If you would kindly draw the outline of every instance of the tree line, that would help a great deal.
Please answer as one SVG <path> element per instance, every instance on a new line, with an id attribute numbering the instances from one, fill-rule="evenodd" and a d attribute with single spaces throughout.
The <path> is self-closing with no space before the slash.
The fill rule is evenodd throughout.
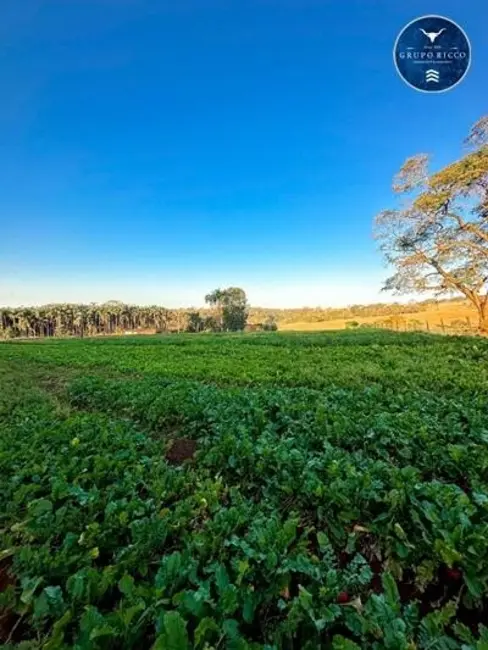
<path id="1" fill-rule="evenodd" d="M 256 308 L 250 308 L 249 317 L 249 323 L 261 323 L 271 316 L 278 324 L 309 323 L 316 323 L 340 320 L 349 320 L 358 318 L 382 316 L 386 318 L 397 315 L 414 314 L 424 310 L 438 309 L 445 304 L 455 305 L 462 304 L 468 304 L 465 298 L 448 298 L 444 299 L 428 299 L 421 301 L 410 301 L 406 303 L 397 302 L 386 303 L 355 304 L 342 307 L 331 307 L 327 308 L 319 307 L 283 308 L 278 309 Z"/>
<path id="2" fill-rule="evenodd" d="M 365 305 L 354 305 L 343 308 L 313 308 L 271 309 L 248 306 L 246 301 L 245 309 L 227 312 L 225 323 L 223 305 L 216 302 L 202 309 L 170 309 L 160 306 L 138 306 L 115 301 L 99 304 L 54 304 L 35 307 L 0 308 L 0 338 L 36 337 L 113 335 L 128 332 L 158 332 L 162 333 L 179 332 L 230 331 L 234 328 L 271 331 L 278 329 L 281 324 L 316 322 L 326 322 L 332 320 L 353 320 L 361 317 L 374 316 L 395 317 L 438 307 L 444 304 L 455 304 L 466 301 L 462 299 L 446 300 L 429 300 L 420 302 L 400 303 L 380 303 Z"/>
<path id="3" fill-rule="evenodd" d="M 243 289 L 235 287 L 224 289 L 217 289 L 206 296 L 205 301 L 208 307 L 202 310 L 167 309 L 161 306 L 138 306 L 112 301 L 102 304 L 54 304 L 37 307 L 0 308 L 0 334 L 1 338 L 76 336 L 81 337 L 143 331 L 163 332 L 240 331 L 244 330 L 248 322 L 249 309 L 246 295 Z M 262 328 L 267 329 L 267 322 Z"/>
<path id="4" fill-rule="evenodd" d="M 29 337 L 78 336 L 92 336 L 102 334 L 115 334 L 130 330 L 150 330 L 165 331 L 172 327 L 178 328 L 183 326 L 181 314 L 158 306 L 146 306 L 142 307 L 125 304 L 114 300 L 104 304 L 53 304 L 37 307 L 0 308 L 0 331 L 4 338 Z"/>

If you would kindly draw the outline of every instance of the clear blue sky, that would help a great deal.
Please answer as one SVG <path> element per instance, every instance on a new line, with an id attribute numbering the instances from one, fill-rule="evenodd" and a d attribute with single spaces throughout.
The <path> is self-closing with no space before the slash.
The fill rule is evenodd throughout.
<path id="1" fill-rule="evenodd" d="M 431 151 L 438 166 L 461 154 L 461 142 L 472 123 L 488 111 L 488 2 L 482 0 L 202 0 L 2 0 L 0 22 L 0 304 L 117 299 L 169 305 L 200 304 L 207 289 L 236 283 L 247 289 L 252 303 L 266 305 L 343 304 L 376 300 L 385 269 L 370 233 L 373 215 L 392 204 L 391 179 L 407 155 Z M 473 49 L 472 67 L 465 81 L 448 93 L 427 95 L 411 89 L 398 78 L 391 59 L 394 40 L 406 22 L 425 13 L 439 13 L 459 22 L 470 38 Z"/>

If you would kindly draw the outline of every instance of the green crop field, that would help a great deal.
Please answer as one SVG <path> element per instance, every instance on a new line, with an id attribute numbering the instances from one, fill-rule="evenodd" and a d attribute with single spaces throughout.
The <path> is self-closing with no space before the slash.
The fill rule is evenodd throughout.
<path id="1" fill-rule="evenodd" d="M 77 340 L 50 340 L 0 343 L 0 643 L 2 648 L 99 650 L 112 649 L 202 650 L 293 649 L 488 650 L 488 341 L 482 338 L 441 336 L 363 330 L 358 332 L 185 335 Z"/>

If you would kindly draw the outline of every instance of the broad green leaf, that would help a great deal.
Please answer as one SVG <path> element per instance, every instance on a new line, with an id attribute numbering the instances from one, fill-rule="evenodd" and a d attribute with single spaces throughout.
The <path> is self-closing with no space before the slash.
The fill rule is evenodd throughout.
<path id="1" fill-rule="evenodd" d="M 73 617 L 73 614 L 71 610 L 67 610 L 61 618 L 55 622 L 49 640 L 42 645 L 42 650 L 57 650 L 63 647 L 64 631 L 67 626 L 71 621 Z"/>
<path id="2" fill-rule="evenodd" d="M 47 499 L 37 499 L 39 500 L 32 501 L 29 505 L 29 514 L 35 517 L 38 517 L 48 513 L 51 513 L 53 509 L 53 505 L 51 501 Z"/>
<path id="3" fill-rule="evenodd" d="M 330 541 L 327 535 L 323 532 L 318 532 L 317 535 L 317 539 L 319 546 L 320 550 L 323 552 L 329 549 L 330 547 Z"/>
<path id="4" fill-rule="evenodd" d="M 361 647 L 354 642 L 346 638 L 341 635 L 336 635 L 333 637 L 332 646 L 333 650 L 361 650 Z"/>
<path id="5" fill-rule="evenodd" d="M 225 567 L 221 563 L 217 568 L 215 574 L 216 585 L 220 595 L 222 595 L 227 589 L 229 585 L 229 579 L 228 574 Z"/>
<path id="6" fill-rule="evenodd" d="M 43 581 L 42 577 L 38 577 L 34 578 L 23 579 L 22 584 L 23 590 L 20 599 L 24 604 L 29 605 L 33 598 L 34 593 Z"/>
<path id="7" fill-rule="evenodd" d="M 393 611 L 400 614 L 400 598 L 397 586 L 395 581 L 392 575 L 388 572 L 384 572 L 382 576 L 382 581 L 383 587 L 385 591 L 385 597 L 386 601 Z"/>
<path id="8" fill-rule="evenodd" d="M 89 638 L 91 642 L 101 637 L 116 637 L 116 630 L 108 624 L 106 624 L 100 627 L 95 627 L 91 632 Z"/>
<path id="9" fill-rule="evenodd" d="M 476 640 L 472 632 L 467 626 L 462 623 L 457 622 L 454 626 L 454 631 L 457 637 L 462 641 L 466 643 L 474 646 Z"/>
<path id="10" fill-rule="evenodd" d="M 464 575 L 464 580 L 469 591 L 471 595 L 477 598 L 481 598 L 484 592 L 484 585 L 483 581 L 478 578 L 477 576 L 467 571 Z"/>
<path id="11" fill-rule="evenodd" d="M 186 628 L 186 623 L 178 612 L 174 611 L 168 612 L 164 615 L 164 632 L 158 636 L 153 646 L 153 650 L 189 650 L 189 645 L 188 634 Z"/>
<path id="12" fill-rule="evenodd" d="M 134 578 L 126 573 L 120 580 L 118 584 L 119 589 L 125 596 L 130 597 L 134 590 Z"/>
<path id="13" fill-rule="evenodd" d="M 44 590 L 49 604 L 50 610 L 58 614 L 63 611 L 64 607 L 64 602 L 63 593 L 61 587 L 57 586 L 47 586 Z"/>
<path id="14" fill-rule="evenodd" d="M 14 548 L 8 548 L 1 551 L 0 552 L 0 562 L 1 562 L 7 558 L 13 556 L 15 552 L 16 549 Z"/>
<path id="15" fill-rule="evenodd" d="M 445 563 L 451 568 L 455 563 L 462 561 L 463 557 L 454 547 L 449 545 L 443 540 L 437 539 L 434 544 L 435 549 Z"/>
<path id="16" fill-rule="evenodd" d="M 205 616 L 199 623 L 195 631 L 195 643 L 197 648 L 203 647 L 206 642 L 216 638 L 219 633 L 219 627 L 215 621 L 211 618 Z"/>

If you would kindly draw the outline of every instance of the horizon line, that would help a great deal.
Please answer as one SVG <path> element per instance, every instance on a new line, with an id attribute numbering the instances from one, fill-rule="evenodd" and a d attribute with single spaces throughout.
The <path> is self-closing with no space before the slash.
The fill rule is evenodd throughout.
<path id="1" fill-rule="evenodd" d="M 37 309 L 64 305 L 68 306 L 89 307 L 116 306 L 143 308 L 156 307 L 172 311 L 183 311 L 205 309 L 211 309 L 211 307 L 204 305 L 199 306 L 191 305 L 180 307 L 166 307 L 165 305 L 156 303 L 135 303 L 116 300 L 110 300 L 102 302 L 52 302 L 37 304 L 0 305 L 0 310 Z M 250 309 L 271 311 L 276 310 L 283 311 L 306 310 L 344 310 L 352 307 L 361 306 L 366 307 L 376 305 L 406 305 L 419 304 L 429 302 L 439 303 L 446 302 L 465 301 L 466 297 L 458 296 L 447 298 L 438 298 L 410 299 L 407 301 L 396 300 L 388 301 L 348 303 L 340 306 L 312 305 L 306 305 L 291 307 L 268 307 L 249 304 Z"/>

